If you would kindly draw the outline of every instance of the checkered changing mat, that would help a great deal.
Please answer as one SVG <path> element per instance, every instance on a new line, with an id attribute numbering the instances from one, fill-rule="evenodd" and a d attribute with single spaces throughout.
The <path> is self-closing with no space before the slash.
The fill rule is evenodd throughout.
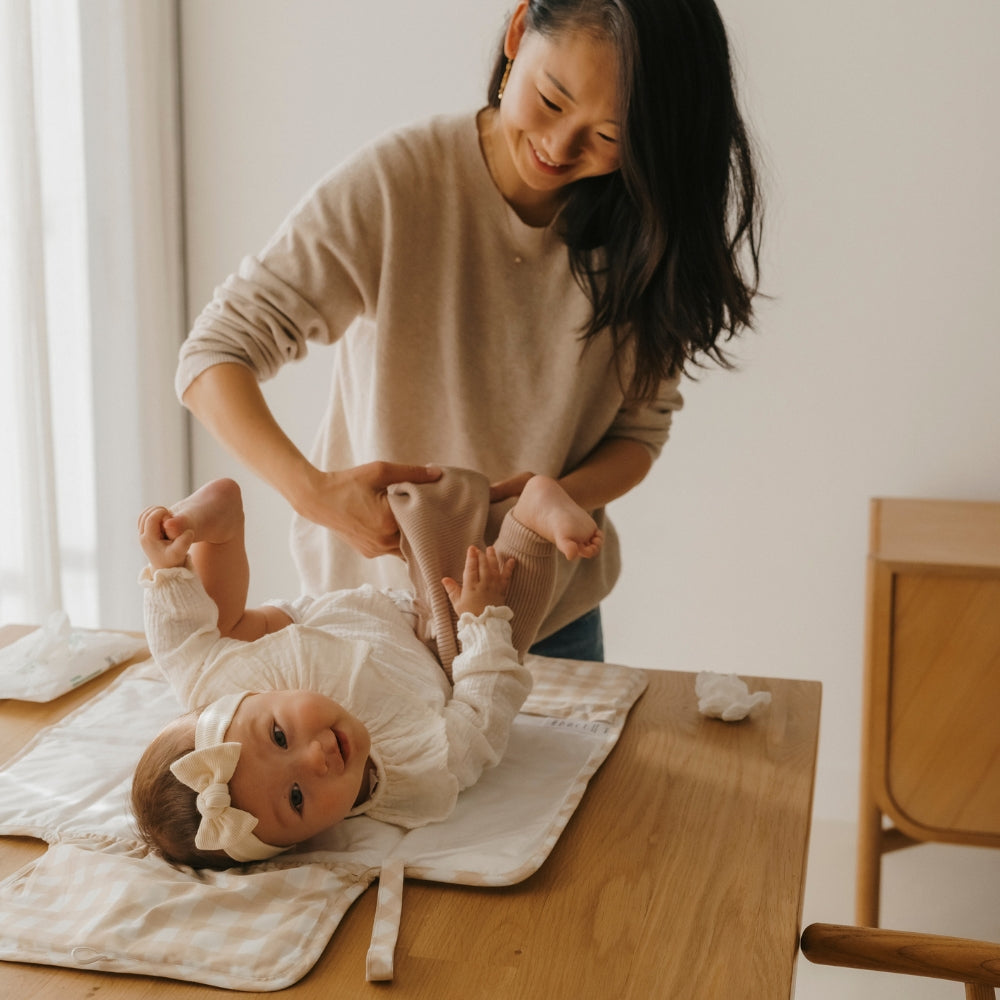
<path id="1" fill-rule="evenodd" d="M 301 851 L 225 872 L 178 871 L 153 855 L 135 837 L 126 806 L 132 770 L 146 744 L 182 707 L 151 660 L 131 666 L 109 687 L 55 725 L 41 732 L 0 771 L 0 835 L 38 837 L 50 845 L 45 853 L 0 884 L 0 959 L 166 977 L 240 990 L 272 991 L 294 984 L 313 967 L 347 909 L 377 877 L 381 881 L 366 978 L 390 980 L 405 877 L 480 886 L 510 885 L 529 877 L 545 860 L 580 800 L 588 782 L 617 741 L 630 709 L 647 685 L 643 672 L 623 667 L 528 657 L 535 687 L 515 722 L 505 759 L 460 796 L 456 811 L 443 823 L 409 831 L 361 816 L 339 825 Z"/>

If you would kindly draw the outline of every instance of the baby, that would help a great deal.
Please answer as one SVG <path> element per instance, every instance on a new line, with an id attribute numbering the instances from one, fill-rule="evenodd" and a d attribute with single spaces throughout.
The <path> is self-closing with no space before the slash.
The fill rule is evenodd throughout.
<path id="1" fill-rule="evenodd" d="M 142 574 L 147 638 L 151 653 L 185 704 L 199 707 L 165 727 L 142 755 L 133 781 L 132 806 L 140 833 L 155 851 L 171 863 L 215 869 L 270 858 L 360 813 L 410 829 L 448 817 L 461 791 L 502 758 L 513 721 L 532 685 L 522 659 L 549 607 L 558 550 L 568 559 L 594 557 L 604 540 L 594 521 L 550 477 L 534 476 L 505 516 L 494 544 L 482 547 L 490 494 L 486 478 L 466 470 L 445 469 L 437 483 L 395 485 L 389 492 L 415 594 L 364 587 L 247 609 L 249 570 L 244 543 L 244 515 L 239 487 L 229 479 L 211 482 L 172 508 L 150 507 L 139 518 L 140 541 L 149 564 Z"/>

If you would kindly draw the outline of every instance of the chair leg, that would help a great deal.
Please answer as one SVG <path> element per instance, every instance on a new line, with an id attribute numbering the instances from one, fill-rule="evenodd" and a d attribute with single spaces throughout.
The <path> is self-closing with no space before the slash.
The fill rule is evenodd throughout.
<path id="1" fill-rule="evenodd" d="M 875 927 L 879 925 L 881 860 L 882 852 L 882 815 L 880 810 L 863 796 L 859 813 L 857 855 L 856 898 L 856 923 L 861 926 Z"/>

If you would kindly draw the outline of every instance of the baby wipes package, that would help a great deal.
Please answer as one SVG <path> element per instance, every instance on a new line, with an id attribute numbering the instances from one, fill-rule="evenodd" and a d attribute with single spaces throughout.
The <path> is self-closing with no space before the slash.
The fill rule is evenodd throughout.
<path id="1" fill-rule="evenodd" d="M 50 701 L 136 655 L 145 648 L 145 641 L 137 637 L 115 632 L 86 630 L 73 628 L 65 612 L 54 612 L 42 627 L 0 650 L 0 698 L 40 702 Z"/>

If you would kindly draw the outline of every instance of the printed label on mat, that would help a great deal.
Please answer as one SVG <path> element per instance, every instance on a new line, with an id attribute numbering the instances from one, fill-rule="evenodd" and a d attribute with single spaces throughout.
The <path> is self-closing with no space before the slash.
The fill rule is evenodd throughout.
<path id="1" fill-rule="evenodd" d="M 595 736 L 606 736 L 612 727 L 608 724 L 596 721 L 590 721 L 521 715 L 518 719 L 518 723 L 528 723 L 547 728 L 576 732 L 583 734 Z"/>

